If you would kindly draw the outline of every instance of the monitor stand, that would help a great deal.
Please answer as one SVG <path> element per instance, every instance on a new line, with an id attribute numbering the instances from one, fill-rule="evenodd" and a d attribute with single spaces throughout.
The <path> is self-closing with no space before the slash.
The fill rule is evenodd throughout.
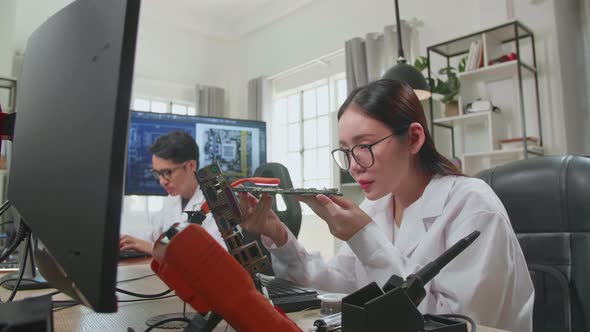
<path id="1" fill-rule="evenodd" d="M 197 313 L 195 312 L 186 312 L 186 302 L 183 302 L 183 311 L 178 313 L 173 313 L 165 314 L 154 316 L 148 319 L 146 323 L 150 328 L 157 324 L 159 329 L 181 329 L 185 330 L 189 325 L 188 321 L 192 321 Z M 160 322 L 164 320 L 171 320 L 162 324 L 158 324 Z"/>
<path id="2" fill-rule="evenodd" d="M 31 238 L 30 240 L 31 245 L 27 246 L 25 241 L 19 246 L 19 271 L 3 276 L 0 280 L 0 284 L 4 287 L 12 290 L 16 287 L 16 283 L 20 272 L 24 268 L 24 273 L 21 281 L 18 287 L 18 290 L 26 290 L 52 288 L 38 271 L 35 264 L 33 252 L 34 245 L 32 244 L 37 242 Z M 23 265 L 25 255 L 28 256 L 25 264 Z M 25 249 L 28 247 L 28 250 Z"/>

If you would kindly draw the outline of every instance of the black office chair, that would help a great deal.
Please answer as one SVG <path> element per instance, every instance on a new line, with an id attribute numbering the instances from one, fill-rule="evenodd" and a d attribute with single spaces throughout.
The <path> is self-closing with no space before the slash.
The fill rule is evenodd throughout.
<path id="1" fill-rule="evenodd" d="M 301 206 L 299 202 L 291 196 L 286 195 L 280 196 L 284 202 L 286 207 L 285 210 L 279 210 L 277 204 L 277 199 L 274 199 L 272 208 L 279 218 L 287 227 L 291 231 L 295 237 L 297 237 L 301 228 L 302 214 Z M 279 187 L 284 189 L 293 188 L 293 185 L 287 168 L 283 165 L 279 163 L 266 163 L 259 166 L 255 171 L 253 175 L 255 177 L 263 177 L 276 178 L 280 179 L 280 183 Z M 255 240 L 259 242 L 260 247 L 265 254 L 270 258 L 269 253 L 263 245 L 260 239 L 260 235 L 243 230 L 244 239 L 249 242 Z M 273 274 L 269 272 L 268 274 Z"/>
<path id="2" fill-rule="evenodd" d="M 585 332 L 590 331 L 590 244 L 590 158 L 579 156 L 548 156 L 519 161 L 480 172 L 477 176 L 487 182 L 497 194 L 505 206 L 524 253 L 535 289 L 535 297 L 533 319 L 533 332 L 562 331 Z"/>
<path id="3" fill-rule="evenodd" d="M 284 196 L 283 194 L 282 198 L 287 208 L 283 211 L 278 210 L 277 203 L 277 199 L 273 200 L 273 204 L 272 208 L 281 220 L 289 229 L 296 238 L 298 235 L 300 230 L 302 217 L 302 212 L 300 203 L 291 196 Z M 285 189 L 294 188 L 287 168 L 283 165 L 279 163 L 266 163 L 259 166 L 255 171 L 253 177 L 263 177 L 276 178 L 280 179 L 280 188 Z"/>

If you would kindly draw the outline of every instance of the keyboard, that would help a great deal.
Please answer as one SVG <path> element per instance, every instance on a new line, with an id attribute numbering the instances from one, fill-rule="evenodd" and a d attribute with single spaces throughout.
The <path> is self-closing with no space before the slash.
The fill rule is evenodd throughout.
<path id="1" fill-rule="evenodd" d="M 14 253 L 8 256 L 4 261 L 0 262 L 0 272 L 11 272 L 18 271 L 19 267 L 18 257 Z"/>
<path id="2" fill-rule="evenodd" d="M 131 249 L 127 249 L 129 250 L 119 251 L 119 259 L 127 259 L 134 258 L 147 257 L 152 255 L 139 251 Z"/>
<path id="3" fill-rule="evenodd" d="M 18 271 L 19 267 L 19 266 L 18 262 L 14 261 L 3 261 L 5 262 L 0 262 L 0 272 L 11 272 Z"/>
<path id="4" fill-rule="evenodd" d="M 310 308 L 320 308 L 321 301 L 317 298 L 318 292 L 314 290 L 300 287 L 287 280 L 264 275 L 259 275 L 258 278 L 263 286 L 266 287 L 273 304 L 277 306 L 287 313 L 299 311 Z"/>

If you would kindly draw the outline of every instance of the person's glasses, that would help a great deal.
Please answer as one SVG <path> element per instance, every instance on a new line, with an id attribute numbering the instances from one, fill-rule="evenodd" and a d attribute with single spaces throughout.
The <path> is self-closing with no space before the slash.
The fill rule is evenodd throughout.
<path id="1" fill-rule="evenodd" d="M 176 167 L 158 170 L 151 168 L 151 173 L 156 180 L 159 180 L 161 176 L 162 177 L 166 180 L 170 180 L 174 172 L 179 169 L 183 168 L 187 165 L 187 161 L 181 165 Z"/>
<path id="2" fill-rule="evenodd" d="M 350 149 L 344 149 L 342 148 L 336 149 L 331 152 L 334 159 L 337 165 L 344 171 L 348 171 L 350 167 L 350 156 L 352 156 L 358 165 L 364 168 L 368 168 L 372 167 L 375 161 L 373 152 L 372 147 L 390 137 L 394 136 L 394 133 L 371 144 L 359 144 L 354 146 Z"/>

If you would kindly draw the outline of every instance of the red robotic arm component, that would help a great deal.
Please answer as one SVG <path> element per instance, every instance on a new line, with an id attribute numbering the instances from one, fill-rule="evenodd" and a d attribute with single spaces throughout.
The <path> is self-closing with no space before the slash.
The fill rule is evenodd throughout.
<path id="1" fill-rule="evenodd" d="M 179 226 L 175 225 L 159 238 L 154 247 L 153 253 L 154 259 L 151 264 L 152 270 L 171 288 L 175 290 L 177 295 L 199 312 L 212 311 L 220 315 L 233 327 L 239 331 L 301 331 L 294 322 L 274 308 L 271 304 L 256 288 L 252 279 L 243 267 L 200 226 L 195 224 Z"/>
<path id="2" fill-rule="evenodd" d="M 231 184 L 231 187 L 235 187 L 243 183 L 247 183 L 247 182 L 256 184 L 261 185 L 278 186 L 280 183 L 280 179 L 276 178 L 253 177 L 251 178 L 245 178 L 235 181 Z M 203 203 L 200 209 L 202 213 L 206 214 L 210 212 L 210 210 L 207 202 Z"/>

